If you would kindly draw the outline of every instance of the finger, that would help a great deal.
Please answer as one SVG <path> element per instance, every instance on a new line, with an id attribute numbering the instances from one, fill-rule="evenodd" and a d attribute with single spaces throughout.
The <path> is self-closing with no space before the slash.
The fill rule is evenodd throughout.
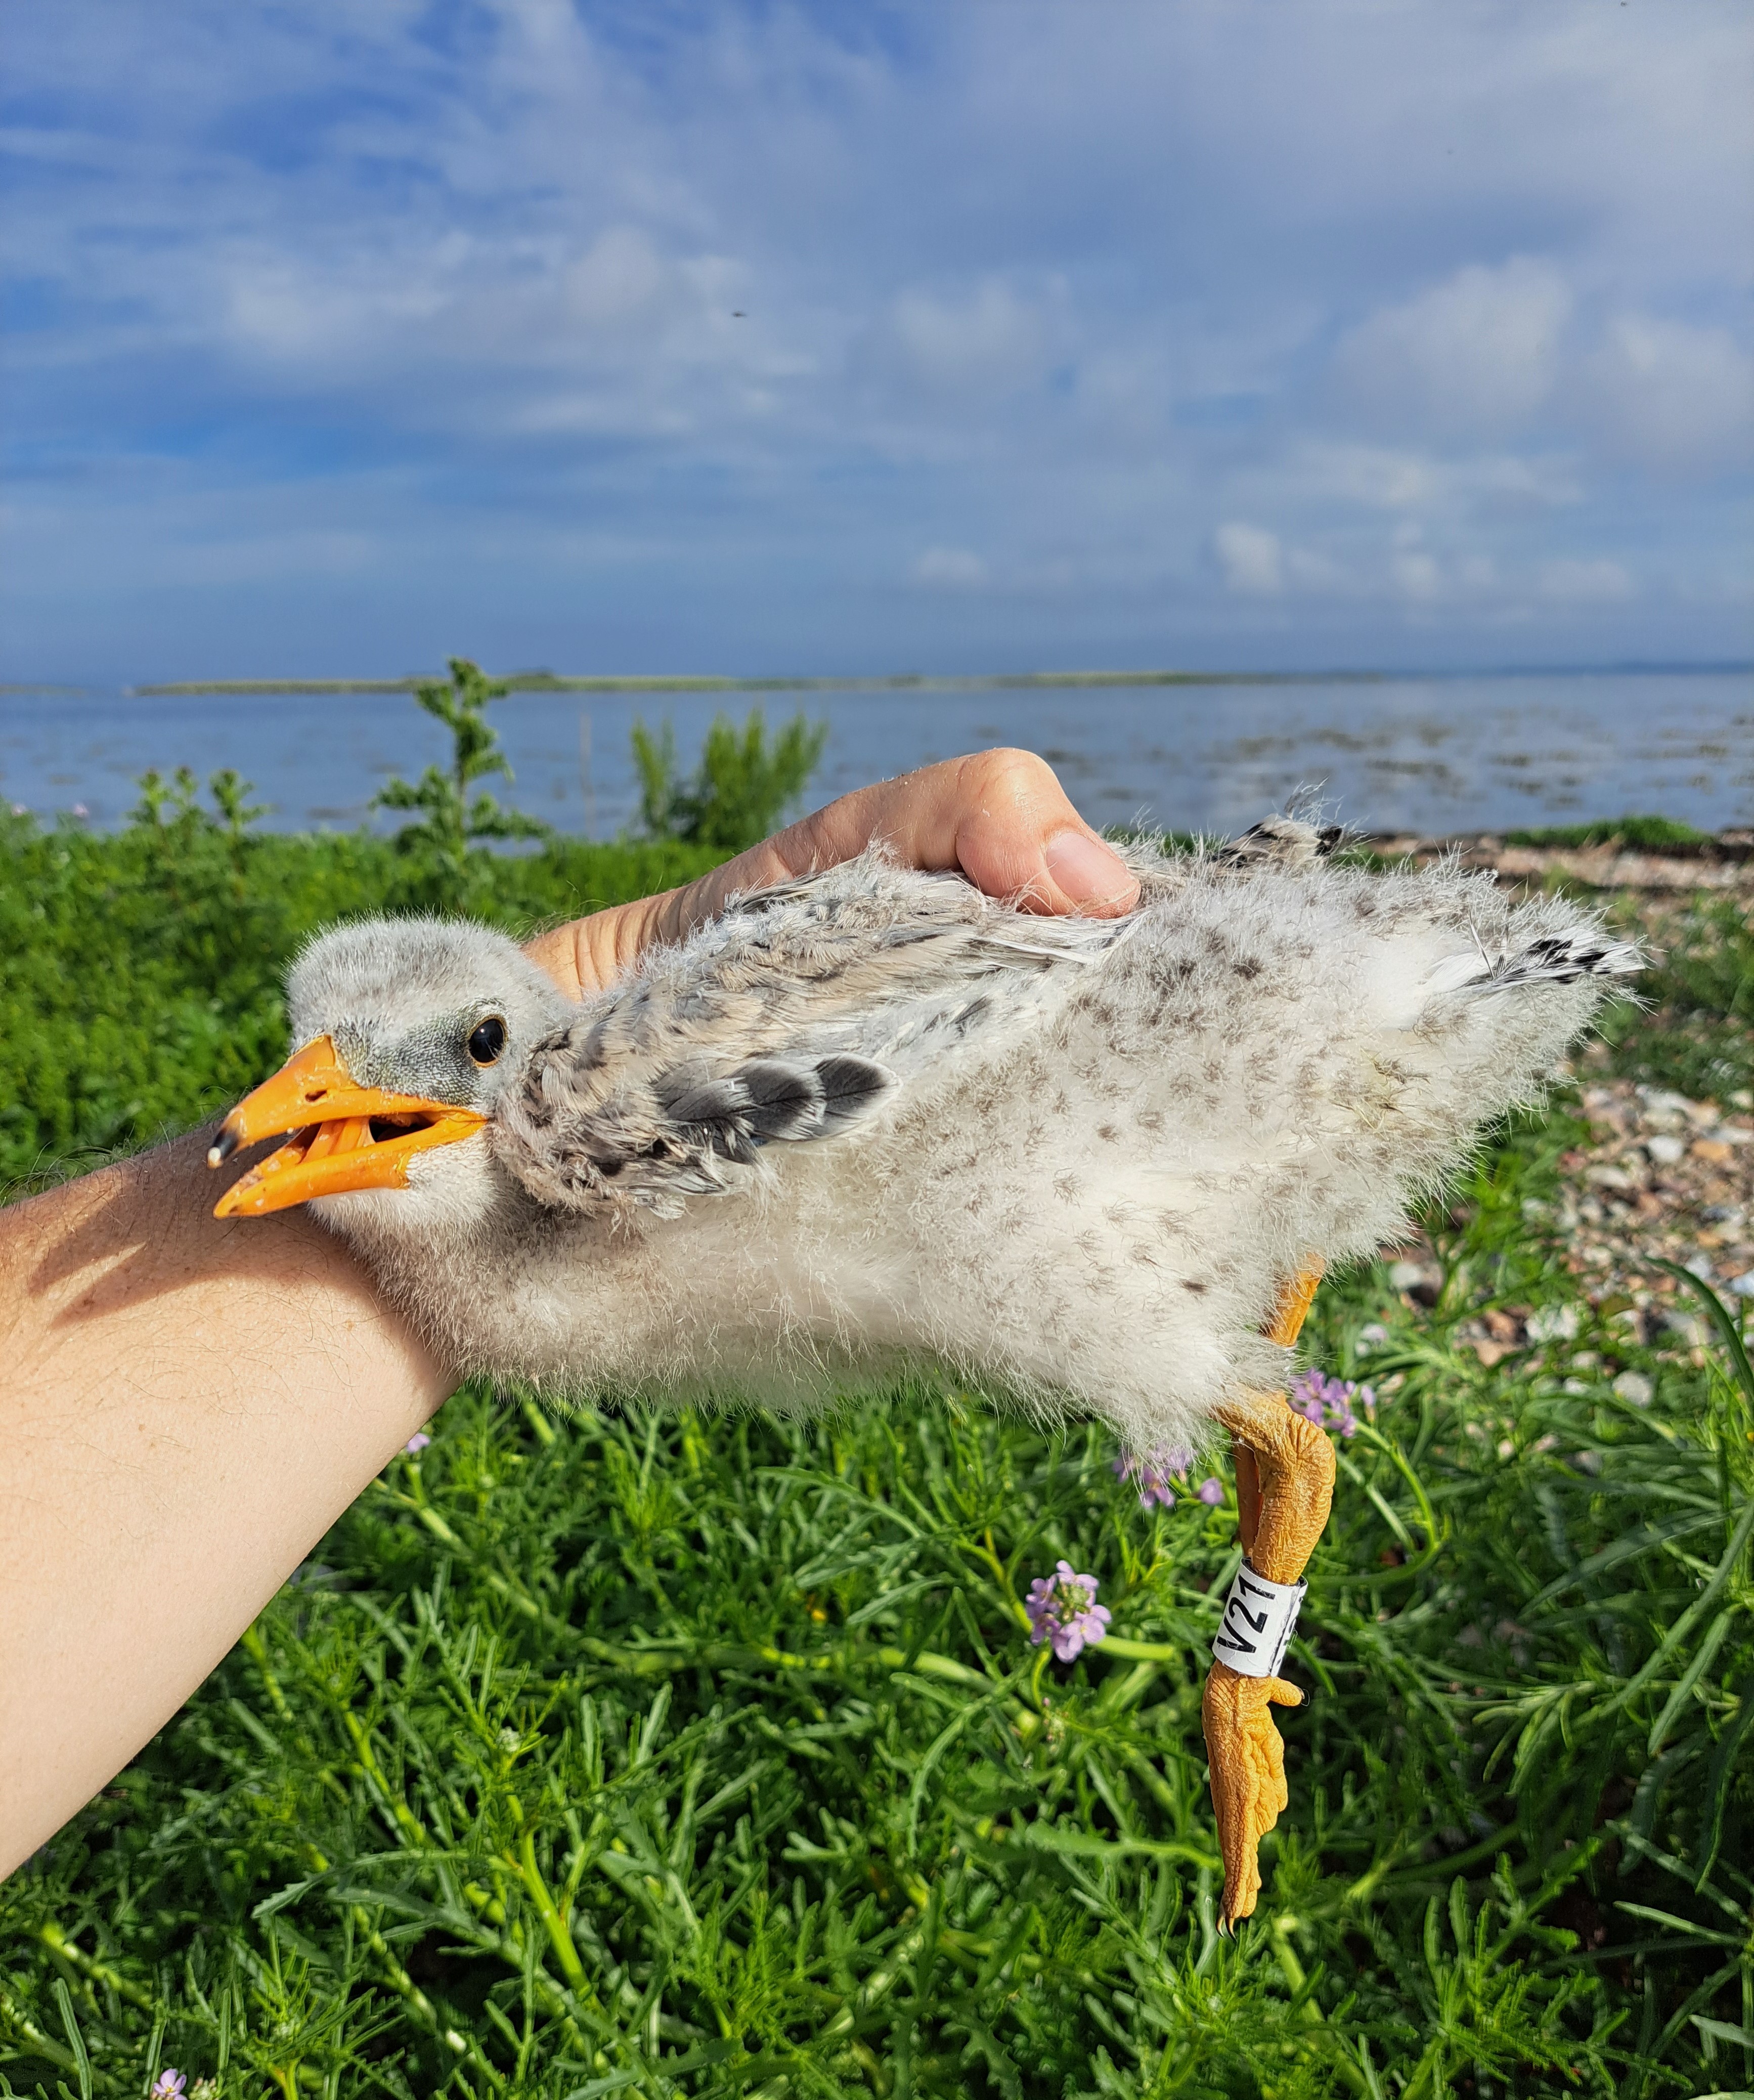
<path id="1" fill-rule="evenodd" d="M 903 864 L 932 869 L 959 869 L 989 895 L 1016 898 L 1031 910 L 1113 916 L 1132 907 L 1139 885 L 1117 854 L 1078 814 L 1049 765 L 1032 753 L 998 748 L 947 761 L 844 796 L 754 851 L 770 858 L 774 871 L 760 878 L 770 880 L 837 864 L 881 838 Z"/>
<path id="2" fill-rule="evenodd" d="M 1310 1703 L 1311 1694 L 1304 1688 L 1290 1681 L 1275 1677 L 1267 1681 L 1268 1688 L 1267 1696 L 1271 1703 L 1282 1706 L 1297 1708 Z"/>
<path id="3" fill-rule="evenodd" d="M 544 932 L 523 943 L 526 954 L 552 977 L 567 998 L 575 1000 L 600 982 L 589 963 L 590 944 L 583 930 L 592 924 L 590 920 L 573 921 Z"/>

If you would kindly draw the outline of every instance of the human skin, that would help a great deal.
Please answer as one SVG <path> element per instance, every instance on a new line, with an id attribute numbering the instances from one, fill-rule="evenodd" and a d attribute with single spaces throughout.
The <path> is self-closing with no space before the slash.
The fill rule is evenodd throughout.
<path id="1" fill-rule="evenodd" d="M 452 1391 L 456 1379 L 375 1292 L 346 1247 L 301 1211 L 217 1221 L 203 1131 L 0 1212 L 0 1332 L 11 1368 L 0 1390 L 0 1877 L 49 1838 L 177 1711 L 323 1534 Z M 686 888 L 601 913 L 539 937 L 529 951 L 571 997 L 614 982 L 652 943 L 679 940 L 738 893 L 839 862 L 880 837 L 903 862 L 962 871 L 989 893 L 1020 897 L 1033 910 L 1111 915 L 1130 909 L 1138 891 L 1125 867 L 1077 815 L 1047 765 L 1026 752 L 998 751 L 951 761 L 845 796 Z"/>

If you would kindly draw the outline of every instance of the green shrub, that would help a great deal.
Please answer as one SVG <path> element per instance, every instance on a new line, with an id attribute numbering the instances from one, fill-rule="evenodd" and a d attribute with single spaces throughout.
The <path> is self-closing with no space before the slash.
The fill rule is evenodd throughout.
<path id="1" fill-rule="evenodd" d="M 798 801 L 820 761 L 828 734 L 826 724 L 812 727 L 800 712 L 769 743 L 763 711 L 751 709 L 740 734 L 727 715 L 716 716 L 707 735 L 694 779 L 685 786 L 678 781 L 674 728 L 667 721 L 655 739 L 641 721 L 632 730 L 632 747 L 642 786 L 642 818 L 647 832 L 654 838 L 674 838 L 734 854 L 770 836 L 783 814 Z"/>
<path id="2" fill-rule="evenodd" d="M 476 911 L 491 885 L 491 872 L 482 854 L 469 850 L 478 841 L 550 839 L 553 828 L 534 818 L 502 807 L 483 789 L 470 798 L 470 788 L 488 774 L 499 773 L 509 783 L 514 777 L 484 712 L 490 702 L 509 695 L 509 685 L 489 680 L 471 660 L 449 659 L 450 682 L 429 681 L 414 688 L 417 704 L 451 730 L 453 749 L 449 770 L 430 765 L 416 784 L 395 777 L 374 796 L 372 807 L 421 813 L 396 832 L 394 844 L 404 865 L 392 900 L 398 904 L 451 912 Z"/>

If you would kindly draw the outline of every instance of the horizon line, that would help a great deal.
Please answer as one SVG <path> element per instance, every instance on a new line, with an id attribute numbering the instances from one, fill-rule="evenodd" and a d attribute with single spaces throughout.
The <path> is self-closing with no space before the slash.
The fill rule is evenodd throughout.
<path id="1" fill-rule="evenodd" d="M 966 673 L 914 672 L 857 676 L 780 674 L 748 677 L 685 673 L 573 674 L 540 668 L 488 674 L 492 682 L 515 692 L 843 692 L 971 691 L 1011 689 L 1359 684 L 1475 677 L 1730 674 L 1754 672 L 1754 660 L 1713 660 L 1697 662 L 1632 660 L 1612 663 L 1452 668 L 1350 668 L 1226 670 L 1181 668 L 1042 670 Z M 121 688 L 128 697 L 166 697 L 221 695 L 413 692 L 421 684 L 447 682 L 434 673 L 411 673 L 392 678 L 233 678 L 142 683 Z M 54 690 L 46 685 L 0 684 L 0 693 Z M 63 692 L 91 689 L 62 686 Z"/>

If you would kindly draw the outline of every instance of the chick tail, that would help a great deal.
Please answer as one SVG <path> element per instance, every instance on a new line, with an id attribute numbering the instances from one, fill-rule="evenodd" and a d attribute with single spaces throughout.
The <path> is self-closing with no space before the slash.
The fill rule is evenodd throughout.
<path id="1" fill-rule="evenodd" d="M 1646 966 L 1644 953 L 1635 943 L 1612 939 L 1597 928 L 1585 927 L 1567 933 L 1543 936 L 1502 958 L 1479 980 L 1465 988 L 1477 994 L 1506 990 L 1544 982 L 1574 983 L 1587 977 L 1634 977 Z"/>
<path id="2" fill-rule="evenodd" d="M 1450 995 L 1468 998 L 1519 990 L 1542 984 L 1574 984 L 1586 979 L 1634 976 L 1645 968 L 1646 958 L 1637 944 L 1613 939 L 1598 928 L 1586 925 L 1539 937 L 1495 957 L 1483 951 L 1451 957 L 1430 973 L 1424 989 L 1427 999 Z"/>

